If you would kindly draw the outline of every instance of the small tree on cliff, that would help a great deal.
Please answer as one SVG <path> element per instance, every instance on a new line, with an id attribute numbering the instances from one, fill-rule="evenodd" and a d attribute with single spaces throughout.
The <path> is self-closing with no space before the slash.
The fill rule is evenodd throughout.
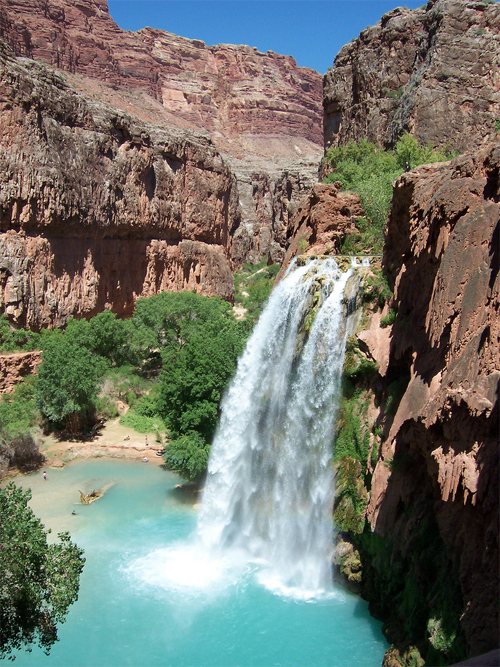
<path id="1" fill-rule="evenodd" d="M 79 578 L 85 561 L 82 550 L 71 541 L 68 533 L 59 533 L 60 542 L 49 545 L 42 523 L 27 506 L 32 494 L 9 483 L 5 489 L 0 489 L 0 658 L 13 658 L 13 651 L 38 645 L 48 654 L 52 645 L 57 639 L 57 623 L 64 622 L 69 606 L 78 598 Z"/>

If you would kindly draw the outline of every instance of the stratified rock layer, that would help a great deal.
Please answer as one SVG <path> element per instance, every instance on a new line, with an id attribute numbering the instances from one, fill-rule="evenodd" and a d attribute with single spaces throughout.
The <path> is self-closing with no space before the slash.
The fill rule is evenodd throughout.
<path id="1" fill-rule="evenodd" d="M 405 557 L 409 562 L 416 557 L 415 546 L 423 521 L 435 521 L 454 570 L 458 573 L 463 599 L 461 623 L 471 656 L 498 647 L 499 557 L 498 510 L 499 484 L 498 414 L 500 318 L 499 236 L 500 214 L 500 144 L 496 142 L 456 159 L 446 165 L 428 165 L 404 175 L 396 182 L 384 250 L 384 268 L 395 283 L 396 319 L 392 328 L 387 383 L 406 375 L 410 379 L 394 418 L 386 422 L 385 440 L 371 483 L 371 498 L 366 515 L 374 531 L 394 541 L 393 562 Z"/>
<path id="2" fill-rule="evenodd" d="M 251 47 L 227 45 L 209 46 L 198 40 L 190 40 L 163 31 L 146 28 L 135 33 L 120 30 L 109 14 L 106 0 L 0 0 L 0 35 L 14 50 L 17 55 L 35 59 L 64 71 L 68 82 L 88 97 L 105 102 L 129 115 L 167 127 L 175 127 L 209 135 L 237 179 L 241 223 L 234 251 L 234 262 L 257 261 L 266 256 L 277 262 L 283 258 L 282 227 L 287 224 L 288 209 L 294 209 L 301 194 L 314 183 L 323 148 L 321 76 L 313 70 L 298 67 L 292 57 L 268 52 L 264 54 Z"/>
<path id="3" fill-rule="evenodd" d="M 343 145 L 350 140 L 356 141 L 363 137 L 376 143 L 393 144 L 404 130 L 414 134 L 422 144 L 449 145 L 460 150 L 467 150 L 483 141 L 494 132 L 495 122 L 500 115 L 500 6 L 495 2 L 488 4 L 479 0 L 429 0 L 426 7 L 413 10 L 399 8 L 385 14 L 379 23 L 362 31 L 358 39 L 343 47 L 335 59 L 334 66 L 324 77 L 325 145 Z"/>
<path id="4" fill-rule="evenodd" d="M 234 175 L 208 138 L 147 123 L 76 94 L 55 71 L 33 61 L 12 58 L 5 46 L 0 53 L 0 308 L 17 324 L 34 328 L 63 324 L 69 316 L 91 316 L 109 306 L 120 315 L 131 313 L 136 298 L 165 290 L 193 289 L 204 294 L 232 298 L 234 286 L 230 266 L 231 236 L 239 221 L 238 197 Z"/>

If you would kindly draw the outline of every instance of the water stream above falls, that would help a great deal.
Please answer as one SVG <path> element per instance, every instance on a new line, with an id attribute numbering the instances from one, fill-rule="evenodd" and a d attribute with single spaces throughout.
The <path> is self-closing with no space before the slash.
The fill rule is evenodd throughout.
<path id="1" fill-rule="evenodd" d="M 33 488 L 33 507 L 48 527 L 66 530 L 87 551 L 79 601 L 72 607 L 49 658 L 39 651 L 19 654 L 16 664 L 75 667 L 95 665 L 265 667 L 272 665 L 341 667 L 351 665 L 373 667 L 381 663 L 386 646 L 379 624 L 369 616 L 365 602 L 332 584 L 331 573 L 333 483 L 330 460 L 346 328 L 341 296 L 349 274 L 340 274 L 332 261 L 297 268 L 277 287 L 239 363 L 237 374 L 224 400 L 220 427 L 213 445 L 207 482 L 200 511 L 176 484 L 180 480 L 166 471 L 143 464 L 101 460 L 76 462 L 64 470 L 52 470 L 46 483 L 40 473 L 19 480 Z M 111 485 L 103 498 L 89 506 L 77 506 L 77 516 L 70 515 L 78 499 L 77 489 L 99 488 Z"/>

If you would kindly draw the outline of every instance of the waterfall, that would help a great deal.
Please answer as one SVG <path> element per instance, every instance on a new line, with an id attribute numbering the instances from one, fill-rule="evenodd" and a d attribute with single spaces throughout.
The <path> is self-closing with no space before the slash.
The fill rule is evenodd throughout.
<path id="1" fill-rule="evenodd" d="M 198 533 L 202 546 L 215 558 L 233 553 L 258 566 L 258 577 L 266 586 L 295 594 L 313 596 L 331 588 L 332 516 L 334 486 L 331 459 L 346 335 L 346 323 L 342 304 L 344 288 L 352 270 L 342 273 L 333 259 L 309 261 L 306 265 L 292 268 L 273 292 L 239 362 L 236 375 L 223 400 L 220 424 L 213 442 L 198 524 Z"/>

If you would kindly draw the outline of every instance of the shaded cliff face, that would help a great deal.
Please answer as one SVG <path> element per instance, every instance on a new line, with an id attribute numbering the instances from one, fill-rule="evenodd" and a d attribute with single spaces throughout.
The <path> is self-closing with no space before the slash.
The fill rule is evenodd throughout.
<path id="1" fill-rule="evenodd" d="M 231 299 L 234 287 L 230 266 L 231 236 L 239 221 L 238 198 L 234 176 L 208 138 L 147 123 L 86 98 L 72 90 L 57 73 L 36 62 L 14 58 L 3 48 L 0 53 L 0 306 L 16 323 L 34 328 L 63 324 L 69 316 L 91 316 L 109 306 L 120 315 L 131 313 L 136 298 L 167 289 L 195 289 L 204 294 Z"/>
<path id="2" fill-rule="evenodd" d="M 270 253 L 275 261 L 283 257 L 283 249 L 279 239 L 283 218 L 280 197 L 284 180 L 292 185 L 286 192 L 285 210 L 295 205 L 302 192 L 314 183 L 323 146 L 321 76 L 313 70 L 297 67 L 293 58 L 269 52 L 264 54 L 251 47 L 226 45 L 208 46 L 198 40 L 189 40 L 163 31 L 146 28 L 135 33 L 121 30 L 110 17 L 106 0 L 80 0 L 77 4 L 66 0 L 0 0 L 0 36 L 11 45 L 17 55 L 36 59 L 68 73 L 67 78 L 77 90 L 144 120 L 170 127 L 177 127 L 209 135 L 237 178 L 242 222 L 234 252 L 235 262 L 245 259 L 257 260 Z M 266 201 L 255 195 L 255 190 L 262 190 L 264 184 Z"/>
<path id="3" fill-rule="evenodd" d="M 379 23 L 362 31 L 358 39 L 343 47 L 335 59 L 334 66 L 324 77 L 325 145 L 340 145 L 364 137 L 376 143 L 393 145 L 404 130 L 414 134 L 422 144 L 449 145 L 462 151 L 482 142 L 494 131 L 495 121 L 500 115 L 500 7 L 497 3 L 487 4 L 480 1 L 450 0 L 429 0 L 426 7 L 414 10 L 399 8 L 384 15 Z"/>
<path id="4" fill-rule="evenodd" d="M 383 432 L 379 459 L 373 473 L 367 518 L 373 530 L 392 542 L 392 562 L 413 563 L 413 574 L 424 593 L 430 609 L 438 619 L 441 590 L 431 591 L 432 569 L 424 576 L 425 566 L 420 562 L 423 524 L 434 525 L 435 537 L 443 547 L 432 556 L 435 569 L 449 559 L 448 582 L 457 574 L 462 598 L 457 612 L 470 655 L 482 654 L 498 646 L 499 557 L 498 512 L 498 419 L 500 316 L 499 238 L 500 210 L 500 143 L 495 143 L 457 158 L 446 165 L 427 165 L 403 175 L 396 183 L 386 237 L 383 264 L 395 287 L 394 305 L 398 312 L 392 328 L 383 339 L 365 332 L 359 336 L 365 342 L 368 358 L 387 361 L 379 366 L 385 382 L 378 384 L 379 399 L 392 381 L 406 377 L 407 383 L 394 416 L 384 415 L 383 406 L 376 419 Z"/>

